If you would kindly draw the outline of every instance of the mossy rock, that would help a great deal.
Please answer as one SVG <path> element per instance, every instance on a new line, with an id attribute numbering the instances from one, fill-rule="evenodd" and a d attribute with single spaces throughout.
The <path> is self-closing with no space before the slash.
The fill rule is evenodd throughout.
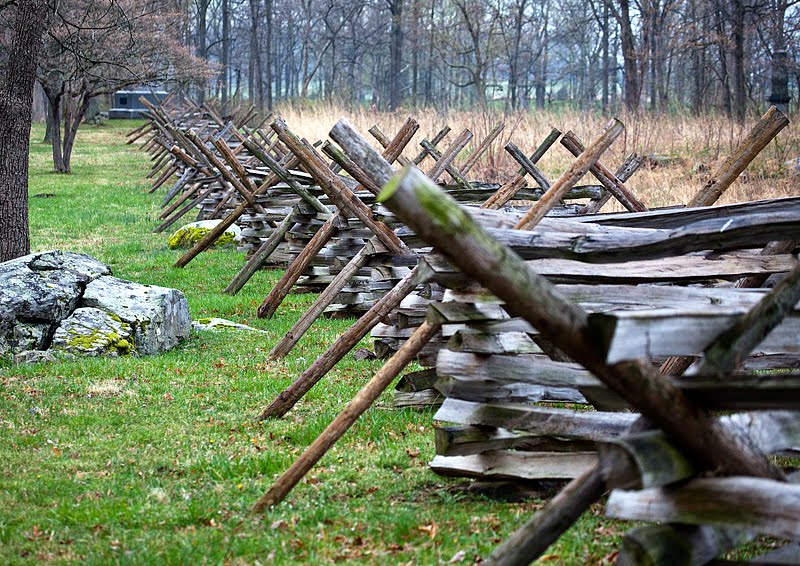
<path id="1" fill-rule="evenodd" d="M 185 225 L 172 234 L 169 238 L 167 244 L 170 249 L 189 248 L 193 246 L 221 222 L 221 220 L 205 220 Z M 241 230 L 237 225 L 232 225 L 214 242 L 213 247 L 218 247 L 228 245 L 233 245 L 241 239 Z"/>

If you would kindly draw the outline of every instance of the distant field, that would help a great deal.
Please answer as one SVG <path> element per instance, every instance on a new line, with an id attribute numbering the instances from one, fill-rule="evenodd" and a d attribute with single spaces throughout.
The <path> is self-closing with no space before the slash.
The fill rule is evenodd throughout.
<path id="1" fill-rule="evenodd" d="M 626 126 L 626 133 L 617 140 L 602 160 L 613 170 L 631 152 L 679 159 L 667 167 L 641 168 L 627 185 L 650 207 L 685 204 L 703 184 L 711 172 L 747 134 L 757 118 L 750 117 L 744 125 L 739 125 L 723 116 L 655 115 L 645 113 L 639 116 L 619 115 Z M 364 132 L 376 123 L 387 133 L 395 131 L 409 115 L 421 123 L 420 136 L 432 137 L 443 125 L 449 125 L 456 134 L 465 127 L 474 133 L 475 144 L 488 134 L 498 122 L 504 122 L 506 128 L 487 156 L 471 174 L 471 178 L 492 181 L 505 179 L 515 172 L 517 163 L 502 149 L 509 139 L 529 154 L 555 126 L 564 132 L 571 129 L 586 143 L 601 133 L 609 118 L 595 114 L 566 110 L 559 112 L 550 111 L 488 116 L 475 112 L 464 112 L 441 116 L 425 110 L 400 112 L 393 114 L 370 111 L 348 111 L 333 107 L 322 106 L 311 109 L 283 107 L 276 110 L 292 128 L 310 139 L 323 139 L 338 118 L 345 117 Z M 724 203 L 788 196 L 800 194 L 800 177 L 793 177 L 783 162 L 800 156 L 800 129 L 790 123 L 762 153 L 719 202 Z M 538 165 L 553 180 L 571 163 L 572 155 L 560 146 L 553 146 Z"/>
<path id="2" fill-rule="evenodd" d="M 386 393 L 281 505 L 260 517 L 248 509 L 382 363 L 355 361 L 349 356 L 283 420 L 258 424 L 252 418 L 352 322 L 321 320 L 285 361 L 268 362 L 265 355 L 312 301 L 309 295 L 291 295 L 271 321 L 256 319 L 256 308 L 281 273 L 259 272 L 236 298 L 220 293 L 244 262 L 234 250 L 207 251 L 182 271 L 171 267 L 180 253 L 166 249 L 166 235 L 153 235 L 162 194 L 148 195 L 148 163 L 143 153 L 123 142 L 130 123 L 113 121 L 103 126 L 84 126 L 79 133 L 71 176 L 52 175 L 40 126 L 33 131 L 30 195 L 32 245 L 35 250 L 57 248 L 86 252 L 111 265 L 118 276 L 144 283 L 176 287 L 186 292 L 194 318 L 220 316 L 262 328 L 267 334 L 196 334 L 184 345 L 165 355 L 137 359 L 83 360 L 52 365 L 16 366 L 0 363 L 0 564 L 40 562 L 150 564 L 292 564 L 299 563 L 438 564 L 462 555 L 464 564 L 478 561 L 544 502 L 501 503 L 470 492 L 466 480 L 441 478 L 426 468 L 433 455 L 433 411 L 394 410 Z M 743 133 L 721 118 L 628 121 L 628 135 L 605 160 L 614 166 L 625 153 L 634 149 L 685 158 L 684 164 L 642 172 L 629 184 L 650 206 L 683 202 L 703 182 L 692 166 L 718 160 Z M 542 564 L 608 564 L 627 524 L 603 519 L 598 504 L 554 546 Z M 797 184 L 779 164 L 799 154 L 798 137 L 789 126 L 726 200 L 798 194 Z M 602 129 L 603 119 L 565 112 L 509 120 L 505 135 L 529 152 L 553 126 L 572 128 L 586 141 Z M 291 127 L 311 139 L 323 136 L 338 117 L 346 115 L 361 129 L 378 122 L 388 133 L 406 117 L 325 109 L 312 112 L 287 109 L 283 114 Z M 428 137 L 446 122 L 456 129 L 469 125 L 480 138 L 500 119 L 472 115 L 418 116 Z M 516 169 L 498 149 L 476 176 L 494 180 Z M 555 147 L 541 164 L 553 178 L 568 161 L 566 151 Z"/>

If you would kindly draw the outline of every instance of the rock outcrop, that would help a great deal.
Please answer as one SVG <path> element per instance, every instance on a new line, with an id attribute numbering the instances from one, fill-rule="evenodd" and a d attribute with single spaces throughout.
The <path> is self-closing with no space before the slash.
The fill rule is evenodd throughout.
<path id="1" fill-rule="evenodd" d="M 49 351 L 70 355 L 98 355 L 153 354 L 170 349 L 188 336 L 191 326 L 187 301 L 181 292 L 173 289 L 138 284 L 112 277 L 108 266 L 87 255 L 60 251 L 51 251 L 30 255 L 0 264 L 0 356 L 35 351 Z M 45 359 L 49 357 L 26 354 L 19 359 Z"/>

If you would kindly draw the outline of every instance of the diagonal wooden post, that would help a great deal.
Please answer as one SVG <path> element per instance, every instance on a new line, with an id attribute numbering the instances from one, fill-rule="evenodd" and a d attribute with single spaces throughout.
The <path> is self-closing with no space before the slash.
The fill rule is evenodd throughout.
<path id="1" fill-rule="evenodd" d="M 632 212 L 642 212 L 647 210 L 646 206 L 638 200 L 634 194 L 606 167 L 599 161 L 592 165 L 590 169 L 592 173 L 605 188 L 628 210 Z M 563 136 L 561 141 L 562 145 L 570 151 L 574 156 L 578 157 L 584 151 L 581 142 L 573 132 L 569 131 Z"/>
<path id="2" fill-rule="evenodd" d="M 779 132 L 789 124 L 788 118 L 776 107 L 772 106 L 753 128 L 745 139 L 740 142 L 733 152 L 720 166 L 706 183 L 687 204 L 687 207 L 709 206 L 718 200 L 719 198 L 738 177 L 750 163 Z"/>
<path id="3" fill-rule="evenodd" d="M 349 429 L 356 421 L 375 401 L 439 330 L 441 325 L 423 323 L 392 357 L 356 395 L 341 412 L 290 467 L 279 478 L 268 491 L 253 507 L 253 512 L 260 512 L 283 501 L 291 490 Z"/>
<path id="4" fill-rule="evenodd" d="M 272 126 L 280 138 L 295 155 L 301 158 L 307 169 L 329 196 L 340 208 L 341 213 L 356 216 L 365 223 L 382 243 L 394 253 L 404 253 L 407 249 L 391 229 L 382 222 L 375 221 L 369 208 L 335 175 L 327 167 L 320 157 L 289 131 L 284 122 L 276 120 Z M 262 318 L 272 316 L 282 302 L 304 270 L 335 233 L 337 228 L 331 225 L 323 232 L 321 228 L 287 270 L 259 307 L 258 316 Z M 401 153 L 405 143 L 412 138 L 408 131 L 415 130 L 416 123 L 409 120 L 398 133 L 393 144 L 384 152 L 388 156 L 394 158 Z"/>
<path id="5" fill-rule="evenodd" d="M 514 228 L 521 229 L 529 229 L 528 226 L 535 226 L 541 219 L 574 185 L 592 167 L 602 154 L 624 130 L 624 125 L 618 120 L 614 120 L 608 126 L 604 134 L 596 139 L 559 178 L 543 196 L 532 206 Z"/>
<path id="6" fill-rule="evenodd" d="M 520 168 L 515 176 L 502 185 L 495 193 L 481 205 L 481 208 L 493 209 L 497 209 L 501 207 L 524 187 L 525 179 L 527 173 L 524 168 Z M 553 128 L 550 132 L 529 158 L 532 164 L 536 164 L 561 135 L 560 130 Z"/>

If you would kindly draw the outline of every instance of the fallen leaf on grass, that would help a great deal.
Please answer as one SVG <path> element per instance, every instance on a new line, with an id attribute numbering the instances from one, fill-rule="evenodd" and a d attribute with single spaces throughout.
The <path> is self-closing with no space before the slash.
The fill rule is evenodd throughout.
<path id="1" fill-rule="evenodd" d="M 417 527 L 418 530 L 427 533 L 430 539 L 435 537 L 438 531 L 438 527 L 435 523 L 431 522 L 430 524 L 426 525 L 421 525 Z"/>
<path id="2" fill-rule="evenodd" d="M 164 399 L 170 401 L 174 400 L 174 397 L 168 392 L 166 392 L 163 396 Z"/>

